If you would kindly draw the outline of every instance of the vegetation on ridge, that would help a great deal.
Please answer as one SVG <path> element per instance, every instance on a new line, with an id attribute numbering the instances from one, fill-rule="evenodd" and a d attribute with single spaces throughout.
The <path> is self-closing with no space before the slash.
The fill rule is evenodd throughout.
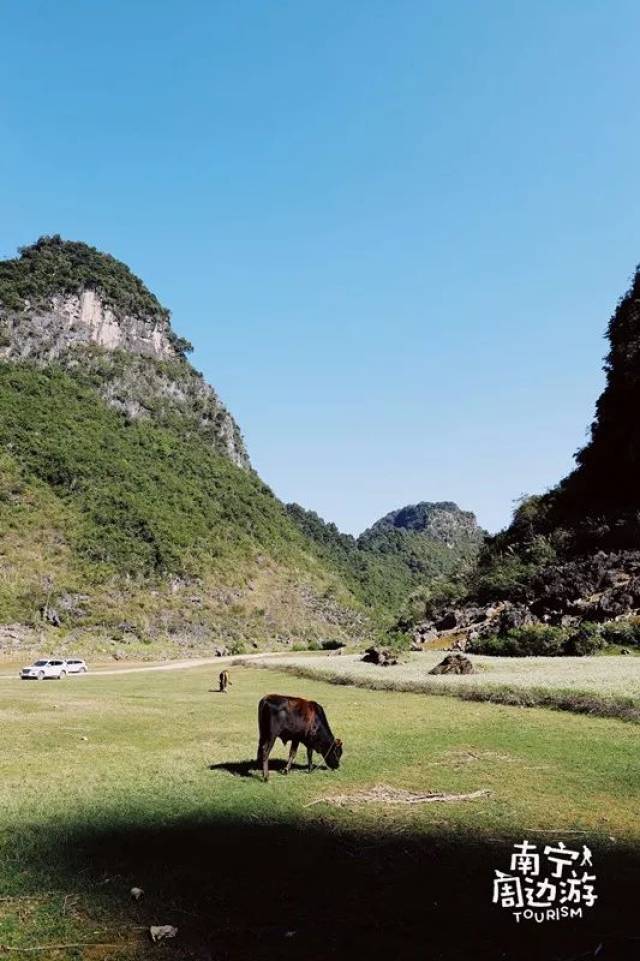
<path id="1" fill-rule="evenodd" d="M 0 260 L 0 309 L 21 312 L 60 294 L 78 294 L 84 290 L 94 290 L 100 293 L 104 302 L 120 315 L 139 316 L 166 323 L 167 336 L 179 356 L 183 356 L 193 349 L 189 341 L 177 335 L 170 327 L 170 313 L 140 279 L 123 262 L 83 242 L 63 240 L 59 234 L 50 236 L 42 236 L 33 244 L 20 248 L 18 258 Z"/>
<path id="2" fill-rule="evenodd" d="M 575 470 L 548 493 L 524 498 L 515 512 L 511 525 L 488 542 L 481 554 L 476 574 L 470 586 L 472 594 L 481 599 L 520 596 L 537 573 L 552 564 L 591 554 L 599 550 L 614 551 L 638 547 L 640 543 L 640 427 L 637 416 L 640 405 L 640 272 L 638 268 L 629 291 L 620 300 L 607 328 L 610 349 L 605 362 L 606 384 L 597 404 L 589 442 L 577 453 Z"/>

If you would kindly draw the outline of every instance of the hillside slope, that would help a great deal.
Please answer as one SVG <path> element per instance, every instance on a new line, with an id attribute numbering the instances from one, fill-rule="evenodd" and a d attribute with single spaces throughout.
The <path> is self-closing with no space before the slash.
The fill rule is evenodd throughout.
<path id="1" fill-rule="evenodd" d="M 597 403 L 589 441 L 576 455 L 576 469 L 547 494 L 526 498 L 515 512 L 511 525 L 490 542 L 481 557 L 478 585 L 479 594 L 510 594 L 525 586 L 542 569 L 552 563 L 564 563 L 588 556 L 598 551 L 612 552 L 640 548 L 640 427 L 637 416 L 640 403 L 640 274 L 637 270 L 631 287 L 619 302 L 607 328 L 610 347 L 605 363 L 606 385 Z"/>
<path id="2" fill-rule="evenodd" d="M 211 644 L 225 644 L 237 649 L 255 642 L 289 643 L 360 637 L 366 621 L 351 596 L 290 521 L 281 505 L 254 473 L 238 468 L 208 445 L 195 429 L 187 433 L 182 425 L 157 424 L 148 419 L 131 422 L 105 404 L 82 378 L 51 366 L 44 371 L 28 364 L 0 364 L 0 556 L 0 621 L 40 625 L 43 611 L 53 612 L 74 645 L 88 630 L 115 637 L 119 647 L 129 644 L 132 650 L 154 641 L 206 651 Z"/>
<path id="3" fill-rule="evenodd" d="M 147 648 L 172 654 L 183 648 L 206 651 L 213 646 L 316 645 L 367 638 L 394 619 L 413 593 L 466 571 L 484 537 L 472 516 L 450 503 L 423 503 L 392 512 L 355 540 L 297 505 L 282 506 L 253 470 L 238 426 L 215 392 L 186 359 L 192 345 L 173 330 L 170 313 L 124 263 L 83 243 L 66 241 L 55 234 L 21 250 L 18 257 L 0 262 L 0 651 L 23 633 L 21 625 L 50 632 L 57 651 L 103 649 L 140 654 Z"/>
<path id="4" fill-rule="evenodd" d="M 444 605 L 439 609 L 422 611 L 428 618 L 414 628 L 422 637 L 438 630 L 470 640 L 476 649 L 494 653 L 527 654 L 591 653 L 611 644 L 623 644 L 625 652 L 640 647 L 640 428 L 637 415 L 640 404 L 640 274 L 637 270 L 631 287 L 619 302 L 607 328 L 610 347 L 605 363 L 606 385 L 597 403 L 589 441 L 576 455 L 576 469 L 548 493 L 525 498 L 516 509 L 511 525 L 487 542 L 468 581 L 468 593 L 455 610 Z"/>

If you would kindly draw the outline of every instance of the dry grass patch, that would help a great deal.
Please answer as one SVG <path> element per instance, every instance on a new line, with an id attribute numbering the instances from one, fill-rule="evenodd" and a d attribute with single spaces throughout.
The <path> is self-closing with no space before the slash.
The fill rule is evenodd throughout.
<path id="1" fill-rule="evenodd" d="M 491 792 L 485 789 L 481 789 L 468 793 L 452 794 L 437 792 L 430 792 L 422 793 L 391 787 L 387 785 L 377 785 L 372 788 L 351 793 L 326 796 L 313 800 L 304 806 L 309 807 L 323 803 L 338 807 L 347 807 L 364 804 L 405 805 L 410 805 L 440 802 L 456 802 L 474 800 L 489 796 Z"/>
<path id="2" fill-rule="evenodd" d="M 621 656 L 593 657 L 542 657 L 510 658 L 470 655 L 476 673 L 468 675 L 430 675 L 430 671 L 441 659 L 440 651 L 404 655 L 402 663 L 385 669 L 362 662 L 359 655 L 347 655 L 339 658 L 313 657 L 302 655 L 277 657 L 270 662 L 258 660 L 253 665 L 283 671 L 302 677 L 326 681 L 333 684 L 381 690 L 455 696 L 470 701 L 483 701 L 514 706 L 545 707 L 576 713 L 615 718 L 640 723 L 640 659 Z"/>

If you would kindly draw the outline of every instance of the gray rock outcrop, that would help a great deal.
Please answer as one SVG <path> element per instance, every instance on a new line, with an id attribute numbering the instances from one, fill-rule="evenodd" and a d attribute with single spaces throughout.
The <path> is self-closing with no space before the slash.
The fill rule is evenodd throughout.
<path id="1" fill-rule="evenodd" d="M 440 663 L 429 672 L 432 675 L 452 674 L 461 675 L 471 674 L 475 673 L 472 663 L 470 659 L 461 654 L 449 654 Z"/>

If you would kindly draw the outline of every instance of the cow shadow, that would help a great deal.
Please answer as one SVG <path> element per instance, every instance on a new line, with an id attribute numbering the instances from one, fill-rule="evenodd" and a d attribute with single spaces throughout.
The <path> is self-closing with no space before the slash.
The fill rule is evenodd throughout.
<path id="1" fill-rule="evenodd" d="M 208 769 L 212 771 L 222 771 L 237 777 L 249 778 L 255 776 L 262 776 L 262 773 L 255 759 L 250 760 L 236 761 L 227 761 L 209 765 Z M 286 764 L 286 759 L 280 758 L 270 758 L 269 765 L 269 769 L 270 773 L 281 773 L 285 770 Z M 294 763 L 290 771 L 307 772 L 307 767 L 303 764 Z"/>

